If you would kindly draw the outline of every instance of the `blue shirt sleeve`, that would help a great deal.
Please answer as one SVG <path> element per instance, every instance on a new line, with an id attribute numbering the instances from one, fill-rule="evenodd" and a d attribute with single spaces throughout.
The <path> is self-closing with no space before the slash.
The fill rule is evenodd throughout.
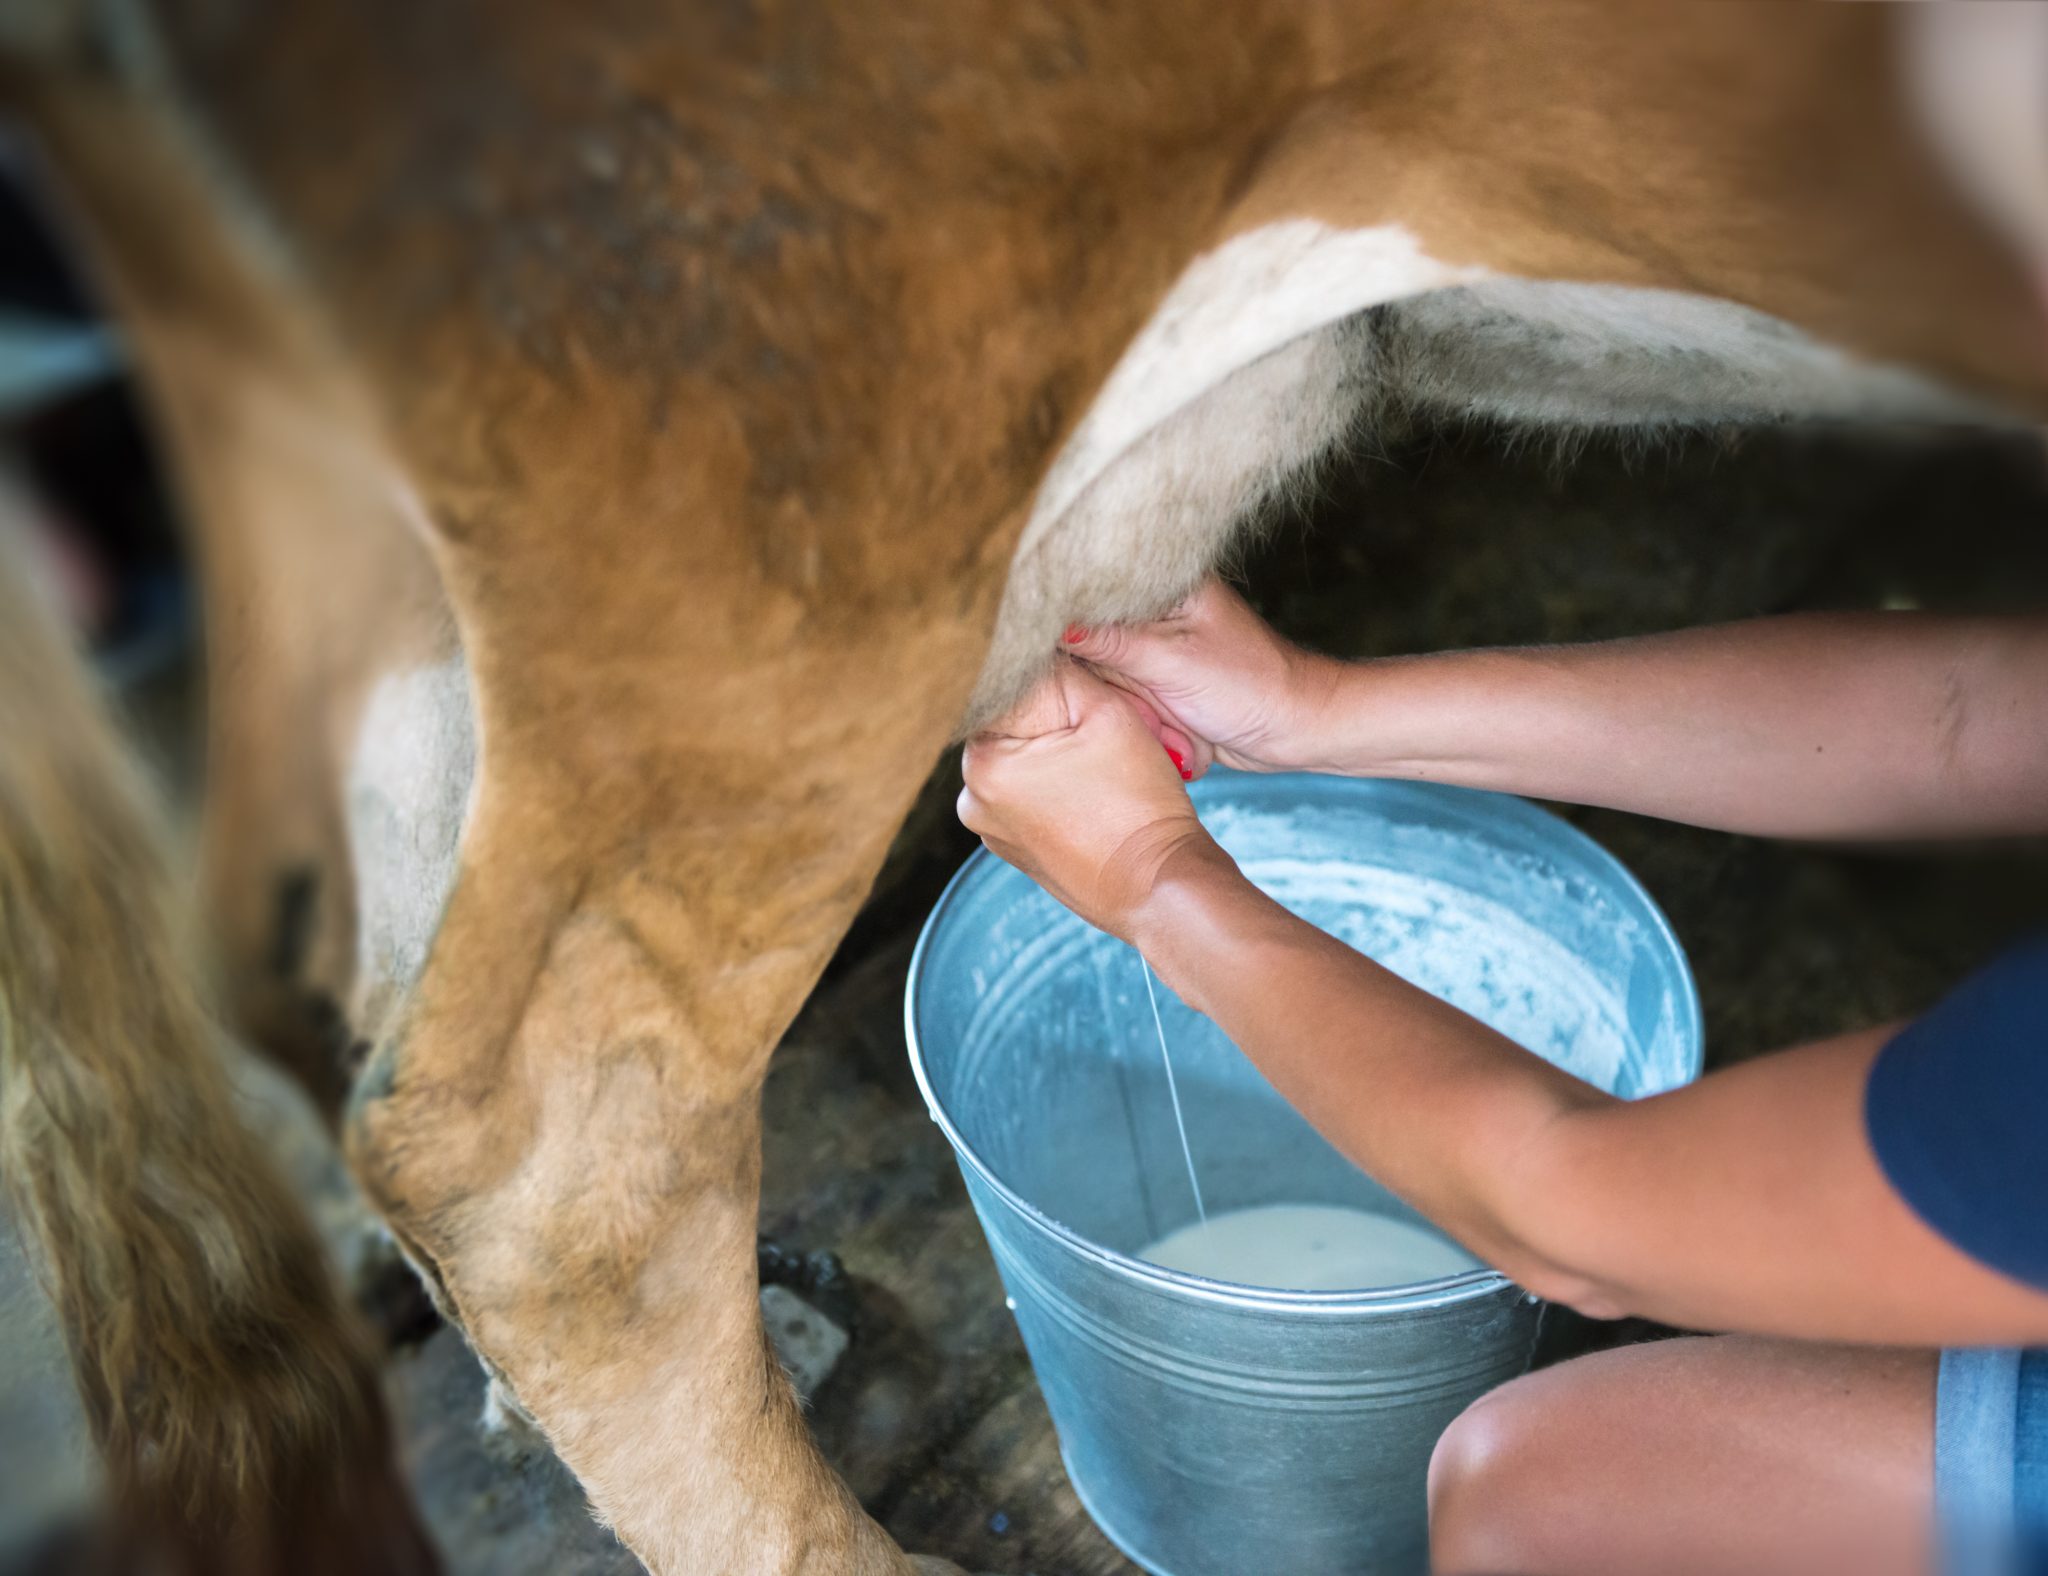
<path id="1" fill-rule="evenodd" d="M 1865 1122 L 1871 1145 L 1887 1178 L 1914 1211 L 1946 1239 L 1985 1264 L 2048 1291 L 2048 934 L 2005 953 L 1888 1042 L 1873 1062 L 1865 1095 Z"/>

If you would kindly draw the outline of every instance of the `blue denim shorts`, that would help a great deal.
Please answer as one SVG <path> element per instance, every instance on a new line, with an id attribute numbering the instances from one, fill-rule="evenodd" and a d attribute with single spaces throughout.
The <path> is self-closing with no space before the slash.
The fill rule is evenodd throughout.
<path id="1" fill-rule="evenodd" d="M 2048 1349 L 1976 1348 L 1944 1350 L 1940 1359 L 1935 1422 L 1935 1506 L 1942 1537 L 1946 1576 L 2048 1576 Z"/>

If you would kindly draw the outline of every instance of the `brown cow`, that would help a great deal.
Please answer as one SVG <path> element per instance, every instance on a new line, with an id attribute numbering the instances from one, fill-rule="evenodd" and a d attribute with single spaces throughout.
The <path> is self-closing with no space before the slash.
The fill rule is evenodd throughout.
<path id="1" fill-rule="evenodd" d="M 208 0 L 161 7 L 44 0 L 16 24 L 10 94 L 43 143 L 129 333 L 201 531 L 213 671 L 211 892 L 237 1012 L 279 1038 L 298 999 L 331 995 L 373 1048 L 347 1123 L 353 1162 L 435 1292 L 629 1545 L 658 1573 L 902 1570 L 905 1559 L 822 1466 L 764 1342 L 753 1294 L 758 1095 L 767 1055 L 850 919 L 936 752 L 1040 672 L 1063 623 L 1155 615 L 1212 565 L 1262 499 L 1391 404 L 1554 425 L 1662 426 L 1820 416 L 1971 418 L 2048 406 L 2040 310 L 2023 271 L 1959 194 L 1909 109 L 1884 8 L 1300 0 L 1192 9 L 1171 0 L 897 0 L 885 5 Z M 271 974 L 279 899 L 318 884 L 290 981 Z M 2030 215 L 1992 159 L 1970 165 L 1982 210 Z"/>

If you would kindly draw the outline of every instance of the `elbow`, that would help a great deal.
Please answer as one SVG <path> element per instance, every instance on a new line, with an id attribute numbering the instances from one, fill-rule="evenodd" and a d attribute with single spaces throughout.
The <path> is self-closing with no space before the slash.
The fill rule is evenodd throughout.
<path id="1" fill-rule="evenodd" d="M 1525 1147 L 1520 1164 L 1491 1202 L 1483 1257 L 1522 1288 L 1543 1301 L 1562 1305 L 1591 1318 L 1611 1320 L 1642 1312 L 1637 1294 L 1614 1273 L 1613 1255 L 1601 1250 L 1602 1220 L 1572 1205 L 1587 1189 L 1575 1184 L 1579 1147 L 1573 1143 L 1575 1123 L 1550 1123 L 1539 1142 Z"/>
<path id="2" fill-rule="evenodd" d="M 1586 1316 L 1606 1320 L 1622 1318 L 1638 1311 L 1626 1289 L 1594 1267 L 1592 1257 L 1583 1246 L 1537 1222 L 1521 1223 L 1509 1215 L 1496 1214 L 1482 1229 L 1470 1233 L 1468 1246 L 1490 1266 L 1541 1301 L 1566 1306 Z"/>
<path id="3" fill-rule="evenodd" d="M 1612 1281 L 1555 1256 L 1526 1250 L 1509 1255 L 1510 1262 L 1496 1266 L 1525 1291 L 1545 1302 L 1562 1305 L 1586 1317 L 1603 1320 L 1617 1320 L 1639 1311 L 1625 1289 Z"/>

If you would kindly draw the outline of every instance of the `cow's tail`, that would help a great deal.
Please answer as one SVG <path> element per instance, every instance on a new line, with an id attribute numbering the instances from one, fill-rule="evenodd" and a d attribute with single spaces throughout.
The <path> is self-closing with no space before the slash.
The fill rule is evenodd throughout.
<path id="1" fill-rule="evenodd" d="M 388 1472 L 387 1426 L 372 1352 L 335 1285 L 309 1220 L 252 1134 L 238 1121 L 214 1027 L 199 994 L 151 797 L 120 745 L 88 671 L 33 584 L 21 546 L 0 529 L 0 1175 L 35 1247 L 57 1309 L 121 1529 L 148 1544 L 156 1568 L 263 1575 L 288 1570 L 428 1570 L 432 1561 Z M 345 1552 L 374 1523 L 386 1529 L 374 1565 Z M 394 1548 L 386 1535 L 394 1515 L 405 1525 Z M 308 1538 L 328 1545 L 302 1560 Z"/>

